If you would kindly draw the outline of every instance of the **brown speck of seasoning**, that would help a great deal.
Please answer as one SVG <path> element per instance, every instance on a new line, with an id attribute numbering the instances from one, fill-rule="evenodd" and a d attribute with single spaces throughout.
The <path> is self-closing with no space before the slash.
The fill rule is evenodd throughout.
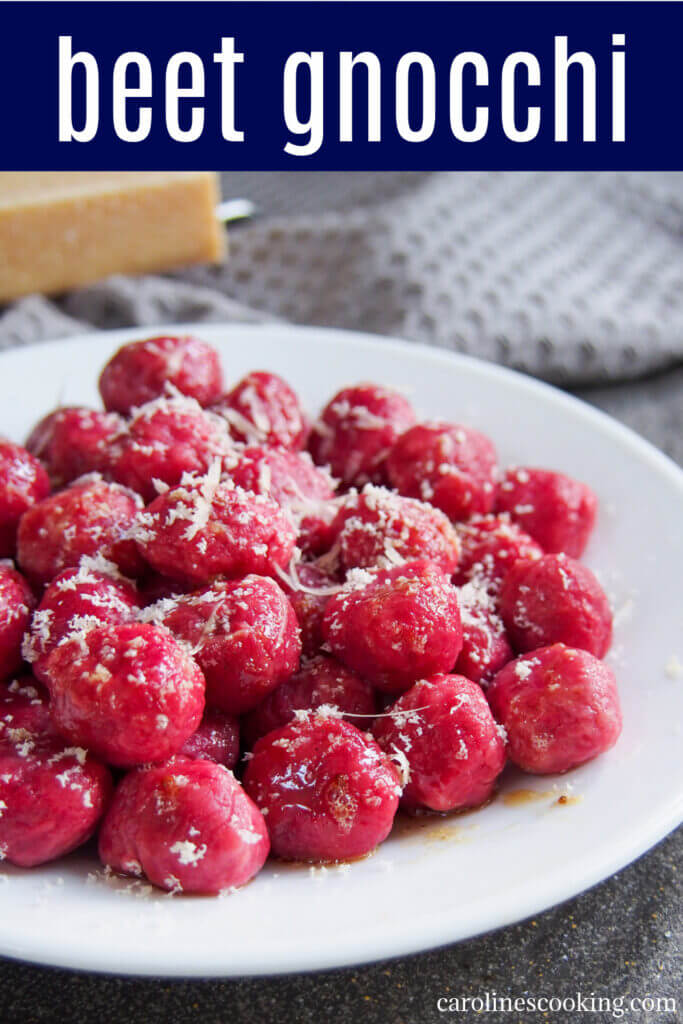
<path id="1" fill-rule="evenodd" d="M 574 796 L 563 794 L 555 801 L 556 805 L 565 806 L 575 805 L 581 803 L 584 798 L 580 795 L 574 795 Z"/>

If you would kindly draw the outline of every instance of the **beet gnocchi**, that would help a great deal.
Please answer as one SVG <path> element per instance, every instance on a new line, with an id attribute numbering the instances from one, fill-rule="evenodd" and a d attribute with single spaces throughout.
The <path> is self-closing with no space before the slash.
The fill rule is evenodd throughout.
<path id="1" fill-rule="evenodd" d="M 86 746 L 110 764 L 123 767 L 162 760 L 178 751 L 199 724 L 204 708 L 205 680 L 199 667 L 166 629 L 145 623 L 126 623 L 115 626 L 99 623 L 69 632 L 49 655 L 45 667 L 45 679 L 50 695 L 51 715 L 59 731 L 73 743 Z"/>
<path id="2" fill-rule="evenodd" d="M 73 406 L 52 410 L 33 429 L 24 447 L 0 440 L 0 680 L 0 857 L 24 868 L 52 860 L 81 845 L 99 830 L 99 856 L 108 869 L 148 881 L 167 892 L 222 893 L 247 883 L 272 855 L 314 863 L 367 856 L 390 835 L 397 811 L 432 815 L 478 807 L 492 798 L 507 761 L 530 773 L 565 772 L 608 750 L 620 736 L 621 716 L 615 678 L 603 661 L 612 639 L 612 611 L 597 578 L 579 561 L 595 523 L 598 501 L 586 485 L 559 472 L 531 467 L 500 469 L 495 445 L 484 433 L 455 421 L 420 419 L 407 398 L 391 388 L 367 382 L 339 390 L 313 421 L 287 380 L 259 369 L 225 386 L 218 353 L 196 337 L 162 336 L 124 345 L 108 362 L 98 380 L 105 410 Z"/>
<path id="3" fill-rule="evenodd" d="M 462 628 L 456 590 L 445 573 L 433 562 L 415 561 L 390 569 L 372 573 L 364 569 L 351 574 L 345 590 L 328 601 L 323 620 L 323 634 L 332 652 L 345 664 L 369 680 L 383 692 L 400 693 L 416 680 L 451 668 L 462 648 Z"/>
<path id="4" fill-rule="evenodd" d="M 286 859 L 332 861 L 359 857 L 372 851 L 390 832 L 401 792 L 398 773 L 373 740 L 348 722 L 314 713 L 268 734 L 257 741 L 245 774 L 245 789 L 265 815 L 274 853 Z"/>
<path id="5" fill-rule="evenodd" d="M 164 763 L 140 768 L 128 774 L 119 785 L 100 831 L 99 850 L 102 861 L 121 873 L 137 876 L 144 875 L 157 886 L 171 892 L 216 893 L 243 885 L 260 870 L 268 854 L 270 844 L 264 818 L 228 769 L 210 760 L 178 757 Z"/>
<path id="6" fill-rule="evenodd" d="M 295 613 L 283 591 L 272 579 L 249 574 L 239 581 L 216 581 L 213 585 L 177 598 L 164 600 L 146 610 L 145 615 L 160 621 L 179 639 L 187 645 L 205 676 L 208 704 L 231 714 L 241 714 L 252 709 L 280 683 L 289 678 L 298 667 L 301 647 Z"/>

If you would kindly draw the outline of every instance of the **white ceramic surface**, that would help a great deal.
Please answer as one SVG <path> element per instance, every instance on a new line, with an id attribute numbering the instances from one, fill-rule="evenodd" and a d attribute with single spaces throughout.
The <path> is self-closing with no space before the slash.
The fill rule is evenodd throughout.
<path id="1" fill-rule="evenodd" d="M 185 326 L 220 349 L 228 382 L 257 367 L 285 374 L 314 413 L 339 386 L 371 379 L 406 390 L 421 413 L 461 421 L 487 431 L 497 443 L 502 461 L 557 467 L 586 481 L 599 495 L 602 515 L 585 560 L 598 572 L 614 602 L 617 626 L 611 661 L 618 675 L 623 702 L 624 732 L 614 751 L 565 777 L 535 779 L 514 774 L 505 776 L 501 795 L 485 809 L 396 834 L 365 861 L 324 870 L 271 864 L 242 892 L 223 898 L 169 897 L 130 882 L 102 878 L 92 855 L 76 854 L 56 864 L 26 872 L 3 865 L 0 889 L 0 954 L 46 963 L 92 970 L 164 975 L 222 976 L 297 971 L 345 965 L 419 951 L 514 922 L 572 896 L 624 866 L 675 827 L 683 817 L 683 761 L 681 751 L 683 683 L 675 668 L 683 658 L 683 473 L 648 444 L 604 415 L 553 389 L 495 366 L 431 349 L 358 334 L 292 327 Z M 34 421 L 58 403 L 96 403 L 96 376 L 111 352 L 126 340 L 161 332 L 137 328 L 5 352 L 0 357 L 0 431 L 21 441 Z M 525 788 L 537 790 L 538 800 L 505 801 L 504 795 Z M 577 798 L 558 806 L 562 792 Z"/>

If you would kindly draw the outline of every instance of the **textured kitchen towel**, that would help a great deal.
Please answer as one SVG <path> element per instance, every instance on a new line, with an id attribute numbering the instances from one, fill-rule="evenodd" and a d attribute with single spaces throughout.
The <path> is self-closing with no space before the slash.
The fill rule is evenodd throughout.
<path id="1" fill-rule="evenodd" d="M 683 362 L 683 174 L 522 173 L 224 173 L 223 196 L 254 198 L 262 215 L 232 231 L 230 261 L 221 268 L 196 268 L 167 277 L 117 278 L 53 301 L 31 296 L 0 313 L 0 346 L 64 335 L 79 330 L 179 320 L 253 320 L 265 316 L 397 335 L 494 360 L 567 385 L 630 379 Z"/>

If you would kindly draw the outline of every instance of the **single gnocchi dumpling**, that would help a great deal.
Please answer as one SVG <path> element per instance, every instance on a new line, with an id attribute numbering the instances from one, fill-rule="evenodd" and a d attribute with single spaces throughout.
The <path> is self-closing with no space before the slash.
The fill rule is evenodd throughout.
<path id="1" fill-rule="evenodd" d="M 119 872 L 137 877 L 145 876 L 155 885 L 172 893 L 188 892 L 214 894 L 244 885 L 261 869 L 268 855 L 270 844 L 263 816 L 227 768 L 212 761 L 179 756 L 161 764 L 144 767 L 130 773 L 119 784 L 100 831 L 99 854 L 104 864 Z"/>
<path id="2" fill-rule="evenodd" d="M 322 709 L 269 733 L 257 742 L 247 765 L 244 781 L 245 788 L 265 816 L 274 854 L 288 860 L 335 861 L 359 857 L 370 852 L 385 839 L 391 830 L 401 791 L 398 773 L 376 742 L 348 722 Z"/>
<path id="3" fill-rule="evenodd" d="M 503 668 L 493 681 L 487 693 L 493 713 L 506 730 L 508 757 L 522 770 L 536 774 L 548 774 L 565 772 L 609 750 L 619 737 L 622 725 L 621 709 L 613 671 L 587 651 L 573 649 L 563 644 L 555 644 L 521 656 Z"/>

